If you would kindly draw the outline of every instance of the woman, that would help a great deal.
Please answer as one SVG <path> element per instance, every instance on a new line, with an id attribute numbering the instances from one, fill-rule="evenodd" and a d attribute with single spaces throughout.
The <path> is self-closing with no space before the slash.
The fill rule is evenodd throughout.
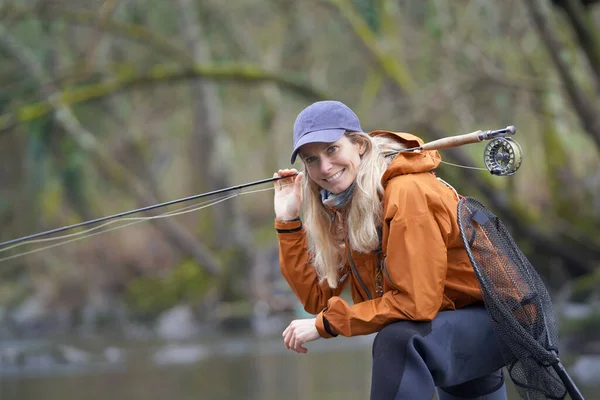
<path id="1" fill-rule="evenodd" d="M 501 354 L 470 263 L 461 240 L 457 220 L 458 195 L 451 187 L 436 178 L 433 172 L 440 162 L 438 151 L 394 153 L 401 149 L 419 146 L 422 140 L 410 134 L 379 131 L 364 134 L 356 115 L 344 104 L 334 100 L 313 103 L 299 114 L 294 125 L 294 147 L 291 158 L 292 165 L 298 155 L 302 161 L 307 175 L 294 169 L 279 170 L 273 177 L 288 177 L 275 182 L 274 205 L 279 244 L 281 272 L 307 311 L 317 318 L 295 320 L 282 332 L 286 348 L 306 354 L 305 343 L 321 338 L 362 335 L 378 332 L 373 343 L 371 399 L 432 399 L 436 386 L 439 399 L 506 399 Z M 340 295 L 349 284 L 354 305 L 349 305 Z M 303 220 L 298 216 L 304 206 Z"/>

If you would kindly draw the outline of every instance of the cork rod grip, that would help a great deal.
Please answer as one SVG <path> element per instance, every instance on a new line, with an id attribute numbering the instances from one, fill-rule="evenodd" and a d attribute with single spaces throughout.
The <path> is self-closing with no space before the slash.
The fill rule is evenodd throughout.
<path id="1" fill-rule="evenodd" d="M 476 143 L 482 141 L 484 137 L 481 137 L 482 132 L 483 131 L 479 130 L 474 132 L 462 135 L 454 136 L 440 139 L 436 140 L 426 143 L 419 147 L 420 150 L 438 150 L 450 148 L 459 146 L 467 144 Z"/>

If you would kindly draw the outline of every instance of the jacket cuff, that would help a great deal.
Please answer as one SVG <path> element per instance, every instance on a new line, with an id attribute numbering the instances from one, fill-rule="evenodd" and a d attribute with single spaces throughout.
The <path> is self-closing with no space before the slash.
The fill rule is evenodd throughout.
<path id="1" fill-rule="evenodd" d="M 295 219 L 288 221 L 282 221 L 275 219 L 274 224 L 275 230 L 276 228 L 277 233 L 290 233 L 297 232 L 302 230 L 302 222 L 299 217 Z"/>
<path id="2" fill-rule="evenodd" d="M 318 314 L 316 318 L 315 325 L 319 334 L 322 338 L 331 338 L 336 336 L 338 335 L 333 334 L 326 319 L 323 311 Z"/>

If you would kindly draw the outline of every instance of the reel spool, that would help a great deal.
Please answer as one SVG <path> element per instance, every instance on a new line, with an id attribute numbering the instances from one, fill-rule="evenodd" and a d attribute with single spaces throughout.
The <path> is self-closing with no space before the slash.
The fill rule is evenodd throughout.
<path id="1" fill-rule="evenodd" d="M 484 163 L 486 167 L 493 175 L 506 176 L 514 174 L 518 169 L 522 162 L 522 150 L 519 144 L 510 138 L 503 137 L 499 137 L 491 140 L 486 146 L 484 152 Z"/>

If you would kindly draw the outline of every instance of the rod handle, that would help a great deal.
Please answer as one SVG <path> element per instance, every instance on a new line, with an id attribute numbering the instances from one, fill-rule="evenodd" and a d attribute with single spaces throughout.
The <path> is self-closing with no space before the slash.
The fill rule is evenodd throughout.
<path id="1" fill-rule="evenodd" d="M 436 140 L 426 143 L 414 150 L 438 150 L 461 146 L 463 145 L 475 143 L 485 140 L 489 140 L 499 136 L 505 136 L 508 134 L 514 135 L 517 129 L 513 126 L 506 126 L 508 127 L 496 130 L 488 130 L 484 131 L 478 130 L 471 133 L 449 137 Z"/>
<path id="2" fill-rule="evenodd" d="M 483 131 L 479 130 L 474 132 L 466 134 L 449 137 L 436 140 L 426 143 L 419 147 L 420 150 L 438 150 L 450 148 L 468 144 L 470 144 L 479 142 L 484 139 L 479 137 Z"/>

